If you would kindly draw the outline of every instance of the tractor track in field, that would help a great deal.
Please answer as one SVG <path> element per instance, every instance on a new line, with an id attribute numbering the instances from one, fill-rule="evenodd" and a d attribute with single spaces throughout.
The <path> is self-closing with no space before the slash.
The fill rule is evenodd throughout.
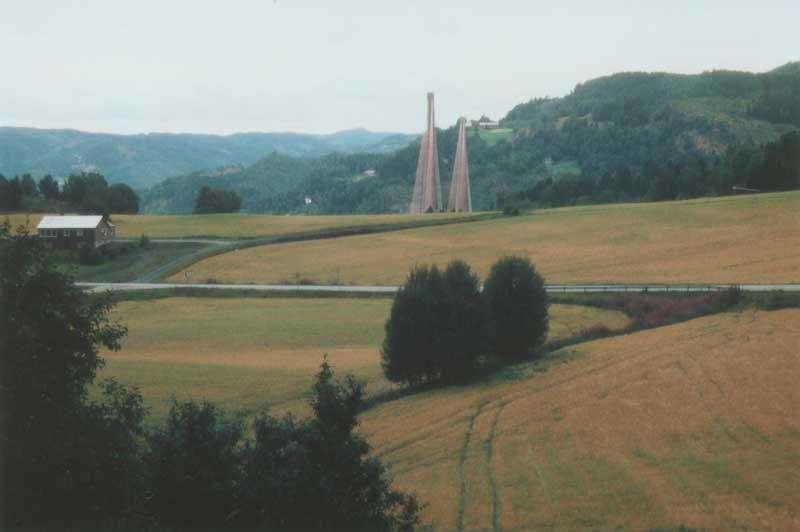
<path id="1" fill-rule="evenodd" d="M 496 411 L 491 426 L 490 433 L 485 445 L 486 451 L 486 466 L 492 494 L 492 511 L 491 518 L 493 531 L 498 532 L 502 530 L 500 524 L 500 506 L 499 491 L 493 465 L 494 440 L 497 434 L 497 428 L 501 414 L 508 402 L 501 403 Z"/>
<path id="2" fill-rule="evenodd" d="M 477 406 L 475 411 L 469 419 L 468 427 L 465 433 L 464 441 L 459 456 L 458 473 L 460 484 L 460 489 L 457 527 L 459 532 L 463 532 L 464 528 L 464 515 L 466 507 L 467 489 L 467 484 L 464 471 L 475 422 L 480 415 L 486 402 L 480 402 Z"/>

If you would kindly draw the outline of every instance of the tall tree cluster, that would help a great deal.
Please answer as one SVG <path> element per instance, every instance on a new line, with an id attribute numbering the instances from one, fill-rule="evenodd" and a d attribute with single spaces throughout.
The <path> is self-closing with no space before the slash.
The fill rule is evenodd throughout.
<path id="1" fill-rule="evenodd" d="M 492 267 L 481 292 L 479 280 L 464 261 L 452 261 L 443 272 L 435 266 L 416 266 L 410 273 L 394 300 L 385 328 L 385 336 L 381 353 L 384 372 L 388 380 L 412 386 L 466 382 L 494 362 L 519 360 L 533 355 L 545 340 L 548 329 L 548 300 L 543 280 L 527 258 L 509 256 L 501 259 Z"/>
<path id="2" fill-rule="evenodd" d="M 137 194 L 126 184 L 114 184 L 109 186 L 104 176 L 95 172 L 90 172 L 70 175 L 65 182 L 62 195 L 66 202 L 82 212 L 101 214 L 136 214 L 139 209 L 139 200 Z"/>
<path id="3" fill-rule="evenodd" d="M 481 298 L 478 279 L 464 261 L 452 261 L 443 272 L 435 266 L 418 266 L 411 271 L 404 285 L 395 298 L 386 327 L 386 336 L 383 344 L 382 357 L 385 374 L 389 380 L 414 385 L 430 382 L 462 382 L 474 376 L 478 366 L 478 357 L 486 352 L 488 346 L 487 323 L 487 310 Z"/>

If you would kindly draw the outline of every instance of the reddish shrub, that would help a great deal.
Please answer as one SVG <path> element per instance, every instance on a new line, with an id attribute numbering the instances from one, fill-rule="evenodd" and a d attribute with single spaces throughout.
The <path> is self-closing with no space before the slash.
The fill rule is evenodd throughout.
<path id="1" fill-rule="evenodd" d="M 741 295 L 739 288 L 730 288 L 722 291 L 711 292 L 696 296 L 677 298 L 661 297 L 659 302 L 651 306 L 639 306 L 640 310 L 646 308 L 646 311 L 638 314 L 630 314 L 637 325 L 645 327 L 651 327 L 690 317 L 708 314 L 725 308 L 738 302 Z"/>

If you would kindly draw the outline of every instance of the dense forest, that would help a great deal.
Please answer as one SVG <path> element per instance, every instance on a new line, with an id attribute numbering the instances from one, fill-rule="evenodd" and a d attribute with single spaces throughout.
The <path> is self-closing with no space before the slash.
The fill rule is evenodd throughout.
<path id="1" fill-rule="evenodd" d="M 353 129 L 325 135 L 286 133 L 242 133 L 225 136 L 211 135 L 155 133 L 132 135 L 122 135 L 65 130 L 0 127 L 0 173 L 11 175 L 27 172 L 37 175 L 50 174 L 59 179 L 80 171 L 103 173 L 110 183 L 125 183 L 136 189 L 149 187 L 166 178 L 202 169 L 252 164 L 271 151 L 297 156 L 309 156 L 314 157 L 333 152 L 390 152 L 406 145 L 414 139 L 413 135 L 373 132 L 362 129 Z"/>
<path id="2" fill-rule="evenodd" d="M 792 63 L 763 74 L 725 71 L 707 72 L 696 76 L 661 73 L 621 73 L 580 84 L 563 98 L 538 99 L 516 106 L 501 121 L 501 131 L 469 130 L 468 149 L 474 208 L 495 209 L 522 202 L 545 206 L 600 202 L 663 200 L 730 193 L 733 184 L 767 191 L 797 188 L 799 151 L 797 131 L 800 127 L 800 63 Z M 406 212 L 409 204 L 419 145 L 419 141 L 392 153 L 329 154 L 321 157 L 292 157 L 274 153 L 247 167 L 195 173 L 165 181 L 149 191 L 144 200 L 144 212 L 191 213 L 197 191 L 203 186 L 234 189 L 242 195 L 244 212 L 324 214 Z M 443 194 L 447 193 L 455 148 L 456 126 L 437 131 Z"/>

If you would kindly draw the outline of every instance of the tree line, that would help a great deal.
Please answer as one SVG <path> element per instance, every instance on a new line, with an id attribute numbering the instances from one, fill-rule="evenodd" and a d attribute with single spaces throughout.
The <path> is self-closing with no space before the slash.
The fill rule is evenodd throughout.
<path id="1" fill-rule="evenodd" d="M 800 189 L 800 132 L 791 132 L 781 136 L 777 141 L 760 146 L 751 143 L 729 146 L 722 157 L 710 164 L 701 156 L 688 157 L 678 163 L 647 161 L 641 173 L 633 173 L 626 168 L 607 172 L 598 177 L 588 175 L 546 176 L 524 189 L 508 191 L 498 198 L 498 207 L 504 208 L 526 204 L 547 207 L 592 203 L 607 203 L 637 201 L 662 201 L 716 195 L 730 195 L 736 185 L 762 192 L 772 192 Z"/>
<path id="2" fill-rule="evenodd" d="M 0 174 L 0 209 L 9 210 L 45 211 L 76 210 L 83 213 L 102 214 L 136 214 L 139 209 L 139 197 L 130 186 L 121 183 L 109 185 L 103 175 L 93 172 L 83 173 L 69 175 L 62 186 L 49 174 L 36 181 L 29 173 L 9 179 Z"/>
<path id="3" fill-rule="evenodd" d="M 0 228 L 0 436 L 4 483 L 0 495 L 0 529 L 158 530 L 411 530 L 419 521 L 420 503 L 412 496 L 393 489 L 381 461 L 371 457 L 368 443 L 354 431 L 363 402 L 364 386 L 350 376 L 337 380 L 324 359 L 310 395 L 311 418 L 273 417 L 267 409 L 258 414 L 250 427 L 231 419 L 212 403 L 174 402 L 165 421 L 151 429 L 145 426 L 146 409 L 140 392 L 110 379 L 98 381 L 97 373 L 105 364 L 97 349 L 117 350 L 128 330 L 110 319 L 111 300 L 83 293 L 55 262 L 41 242 L 25 233 L 12 234 L 7 223 Z"/>

